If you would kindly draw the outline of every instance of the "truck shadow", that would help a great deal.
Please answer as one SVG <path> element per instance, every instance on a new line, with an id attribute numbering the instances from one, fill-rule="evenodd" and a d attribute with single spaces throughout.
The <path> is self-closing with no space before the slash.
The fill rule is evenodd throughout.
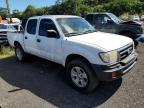
<path id="1" fill-rule="evenodd" d="M 108 100 L 118 89 L 121 85 L 122 81 L 122 79 L 117 80 L 113 82 L 107 83 L 101 83 L 101 85 L 97 88 L 95 92 L 87 95 L 83 94 L 80 93 L 71 88 L 67 83 L 64 73 L 64 69 L 60 66 L 54 63 L 49 62 L 44 60 L 36 59 L 34 59 L 34 62 L 32 61 L 23 64 L 18 62 L 17 61 L 14 57 L 9 57 L 11 58 L 1 59 L 0 62 L 0 77 L 8 83 L 18 88 L 19 89 L 13 89 L 8 91 L 8 93 L 20 91 L 19 90 L 25 89 L 31 92 L 37 96 L 45 100 L 55 106 L 62 108 L 76 108 L 80 107 L 84 108 L 91 107 L 96 107 L 102 104 Z"/>

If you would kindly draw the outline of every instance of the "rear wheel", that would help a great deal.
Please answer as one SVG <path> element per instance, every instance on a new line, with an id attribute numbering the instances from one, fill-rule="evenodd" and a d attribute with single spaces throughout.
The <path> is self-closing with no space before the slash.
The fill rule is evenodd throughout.
<path id="1" fill-rule="evenodd" d="M 23 49 L 20 45 L 16 45 L 15 48 L 15 54 L 18 60 L 18 61 L 23 62 L 25 61 L 27 56 Z"/>
<path id="2" fill-rule="evenodd" d="M 80 60 L 72 60 L 72 61 L 68 63 L 67 70 L 67 77 L 70 82 L 74 88 L 81 92 L 86 93 L 88 93 L 94 91 L 96 87 L 97 87 L 99 83 L 98 79 L 97 79 L 95 74 L 93 72 L 91 68 L 86 61 L 82 60 L 78 59 Z"/>

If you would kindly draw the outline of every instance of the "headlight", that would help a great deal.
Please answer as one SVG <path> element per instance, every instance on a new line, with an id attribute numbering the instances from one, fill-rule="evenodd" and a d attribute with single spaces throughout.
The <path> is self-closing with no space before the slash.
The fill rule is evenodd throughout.
<path id="1" fill-rule="evenodd" d="M 118 61 L 119 59 L 118 53 L 115 49 L 114 51 L 106 52 L 101 52 L 99 55 L 102 61 L 106 63 L 113 63 Z"/>

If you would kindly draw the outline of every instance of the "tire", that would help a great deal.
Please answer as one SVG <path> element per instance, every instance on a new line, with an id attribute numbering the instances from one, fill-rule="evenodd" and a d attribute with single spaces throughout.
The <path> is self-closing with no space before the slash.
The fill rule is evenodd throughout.
<path id="1" fill-rule="evenodd" d="M 132 41 L 134 41 L 135 48 L 136 50 L 139 44 L 138 41 L 134 40 Z"/>
<path id="2" fill-rule="evenodd" d="M 26 61 L 27 56 L 23 49 L 20 45 L 16 45 L 15 48 L 15 54 L 18 61 L 22 62 Z"/>
<path id="3" fill-rule="evenodd" d="M 70 62 L 68 64 L 66 69 L 67 77 L 71 85 L 77 90 L 83 93 L 89 93 L 95 90 L 96 87 L 98 86 L 99 82 L 96 76 L 89 65 L 88 64 L 85 60 L 77 59 L 79 60 L 73 60 Z"/>

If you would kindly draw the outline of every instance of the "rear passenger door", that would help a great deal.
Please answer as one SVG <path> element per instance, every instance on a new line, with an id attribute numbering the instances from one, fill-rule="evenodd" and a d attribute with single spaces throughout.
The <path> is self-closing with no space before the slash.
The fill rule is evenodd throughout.
<path id="1" fill-rule="evenodd" d="M 37 27 L 38 19 L 29 19 L 27 23 L 27 25 L 24 36 L 24 43 L 26 51 L 27 52 L 31 54 L 37 55 L 38 53 L 38 51 L 36 41 L 36 35 L 37 35 L 36 31 Z"/>
<path id="2" fill-rule="evenodd" d="M 55 62 L 60 63 L 61 57 L 62 57 L 61 54 L 61 39 L 59 38 L 54 38 L 50 36 L 47 35 L 47 30 L 55 30 L 58 34 L 59 35 L 58 31 L 54 23 L 51 19 L 47 19 L 47 18 L 45 19 L 40 19 L 39 25 L 39 29 L 37 39 L 37 44 L 39 51 L 40 56 L 44 58 Z"/>

